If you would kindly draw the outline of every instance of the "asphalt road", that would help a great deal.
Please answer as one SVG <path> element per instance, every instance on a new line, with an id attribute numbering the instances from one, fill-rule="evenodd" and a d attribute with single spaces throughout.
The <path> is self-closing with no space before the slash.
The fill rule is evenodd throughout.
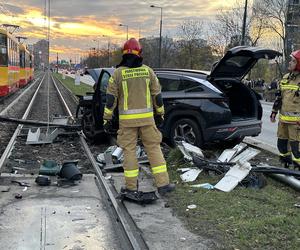
<path id="1" fill-rule="evenodd" d="M 260 135 L 256 137 L 248 137 L 247 140 L 249 140 L 269 151 L 276 153 L 277 152 L 277 130 L 278 118 L 275 123 L 271 123 L 270 120 L 270 116 L 272 108 L 273 103 L 263 101 L 261 102 L 263 110 L 262 123 L 262 131 Z"/>

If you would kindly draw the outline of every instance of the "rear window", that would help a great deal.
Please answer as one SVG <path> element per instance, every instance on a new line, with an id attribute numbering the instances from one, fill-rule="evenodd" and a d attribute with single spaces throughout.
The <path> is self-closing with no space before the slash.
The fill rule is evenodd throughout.
<path id="1" fill-rule="evenodd" d="M 236 56 L 232 58 L 227 60 L 226 63 L 227 66 L 229 66 L 240 67 L 238 68 L 246 66 L 249 61 L 253 59 L 251 57 L 241 56 Z"/>
<path id="2" fill-rule="evenodd" d="M 184 90 L 190 92 L 196 92 L 203 91 L 203 89 L 201 87 L 200 83 L 197 82 L 192 80 L 186 79 L 182 79 L 181 82 L 179 90 Z"/>
<path id="3" fill-rule="evenodd" d="M 180 88 L 180 86 L 181 82 L 179 77 L 175 76 L 159 76 L 159 75 L 157 76 L 158 78 L 162 88 L 162 92 L 178 91 Z"/>

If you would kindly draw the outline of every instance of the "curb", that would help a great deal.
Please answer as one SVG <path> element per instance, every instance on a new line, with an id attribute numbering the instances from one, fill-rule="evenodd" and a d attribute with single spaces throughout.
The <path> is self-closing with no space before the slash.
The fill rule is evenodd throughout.
<path id="1" fill-rule="evenodd" d="M 269 144 L 263 142 L 254 138 L 248 137 L 242 141 L 250 145 L 266 151 L 273 154 L 277 156 L 279 155 L 279 152 L 277 148 Z"/>

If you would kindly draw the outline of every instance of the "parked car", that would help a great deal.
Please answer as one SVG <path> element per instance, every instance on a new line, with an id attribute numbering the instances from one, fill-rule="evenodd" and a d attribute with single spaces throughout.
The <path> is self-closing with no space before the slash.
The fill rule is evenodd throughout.
<path id="1" fill-rule="evenodd" d="M 182 139 L 194 145 L 201 146 L 206 143 L 220 141 L 240 142 L 246 136 L 257 136 L 261 131 L 261 125 L 262 109 L 259 99 L 259 95 L 242 83 L 242 79 L 260 58 L 273 59 L 281 54 L 276 51 L 262 48 L 239 46 L 228 51 L 225 55 L 214 67 L 210 74 L 197 70 L 171 69 L 154 69 L 162 87 L 162 93 L 165 109 L 165 121 L 163 125 L 160 129 L 164 137 L 173 144 L 176 139 Z M 115 69 L 111 68 L 103 68 L 101 69 L 92 69 L 88 70 L 96 83 L 94 87 L 95 92 L 80 98 L 80 102 L 78 108 L 78 115 L 81 109 L 83 130 L 88 138 L 93 138 L 97 135 L 103 133 L 103 112 L 106 101 L 106 90 L 110 76 L 112 75 Z M 116 108 L 113 124 L 116 131 L 118 127 L 118 113 Z"/>

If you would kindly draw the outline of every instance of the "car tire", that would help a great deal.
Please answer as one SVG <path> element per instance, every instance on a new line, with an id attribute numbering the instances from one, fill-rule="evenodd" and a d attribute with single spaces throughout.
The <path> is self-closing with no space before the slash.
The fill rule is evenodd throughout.
<path id="1" fill-rule="evenodd" d="M 193 145 L 200 147 L 203 145 L 203 140 L 200 127 L 194 120 L 186 118 L 183 118 L 176 121 L 171 128 L 170 133 L 170 141 L 172 146 L 175 146 L 177 140 L 183 140 Z"/>

